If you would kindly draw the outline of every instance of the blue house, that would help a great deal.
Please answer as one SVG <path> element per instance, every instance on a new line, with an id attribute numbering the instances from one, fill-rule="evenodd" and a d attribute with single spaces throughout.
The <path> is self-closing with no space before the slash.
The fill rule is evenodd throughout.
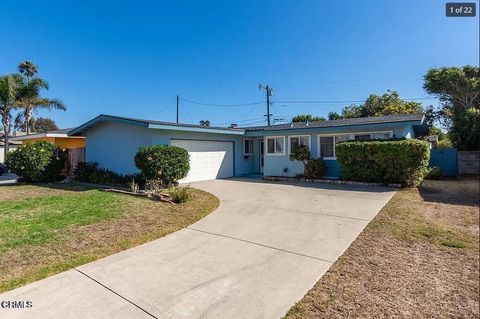
<path id="1" fill-rule="evenodd" d="M 304 170 L 301 162 L 289 160 L 291 148 L 299 144 L 306 145 L 310 148 L 312 156 L 323 158 L 327 165 L 326 177 L 338 178 L 340 173 L 335 154 L 335 144 L 342 141 L 399 138 L 414 138 L 418 130 L 424 127 L 424 114 L 413 114 L 411 115 L 400 115 L 333 120 L 322 122 L 280 124 L 268 126 L 238 128 L 210 127 L 122 117 L 107 115 L 101 115 L 70 131 L 68 135 L 86 137 L 86 161 L 98 162 L 100 166 L 122 174 L 139 172 L 134 164 L 134 157 L 140 146 L 161 144 L 178 146 L 186 149 L 190 155 L 190 172 L 183 182 L 189 182 L 254 174 L 261 174 L 265 176 L 294 176 Z"/>

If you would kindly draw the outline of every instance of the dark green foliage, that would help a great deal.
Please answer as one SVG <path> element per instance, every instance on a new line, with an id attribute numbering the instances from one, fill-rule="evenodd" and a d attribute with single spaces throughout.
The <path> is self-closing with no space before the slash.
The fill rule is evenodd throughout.
<path id="1" fill-rule="evenodd" d="M 50 182 L 58 180 L 61 178 L 61 172 L 65 169 L 66 157 L 65 152 L 55 145 L 46 141 L 40 141 L 26 144 L 11 152 L 7 153 L 6 160 L 6 164 L 10 171 L 22 177 L 23 180 L 27 182 Z"/>
<path id="2" fill-rule="evenodd" d="M 464 111 L 460 110 L 456 111 L 452 118 L 452 125 L 449 134 L 454 145 L 457 149 L 467 151 L 480 150 L 480 109 L 470 108 Z"/>
<path id="3" fill-rule="evenodd" d="M 320 116 L 314 116 L 310 114 L 301 114 L 297 115 L 292 118 L 292 122 L 321 122 L 325 121 L 325 118 Z"/>
<path id="4" fill-rule="evenodd" d="M 320 158 L 316 158 L 318 159 L 310 159 L 305 165 L 304 174 L 306 178 L 311 179 L 319 179 L 326 174 L 326 167 L 324 161 Z"/>
<path id="5" fill-rule="evenodd" d="M 138 174 L 122 175 L 109 170 L 108 169 L 100 168 L 97 162 L 81 162 L 77 164 L 74 170 L 74 176 L 77 181 L 96 184 L 110 185 L 127 186 L 134 180 L 138 184 L 142 185 L 144 182 Z"/>
<path id="6" fill-rule="evenodd" d="M 176 146 L 161 145 L 141 147 L 135 156 L 135 164 L 137 168 L 141 170 L 141 173 L 146 180 L 160 180 L 165 188 L 175 184 L 180 179 L 186 177 L 190 168 L 189 161 L 189 153 L 184 149 Z"/>
<path id="7" fill-rule="evenodd" d="M 341 170 L 342 179 L 351 181 L 385 183 L 397 183 L 407 187 L 419 185 L 423 179 L 427 171 L 430 154 L 429 144 L 425 141 L 414 139 L 407 139 L 403 140 L 377 141 L 353 141 L 343 142 L 336 145 L 336 152 L 337 160 Z"/>
<path id="8" fill-rule="evenodd" d="M 295 161 L 295 160 L 303 162 L 305 165 L 308 160 L 310 160 L 311 156 L 309 148 L 305 145 L 295 145 L 292 149 L 291 151 L 290 158 L 291 161 Z"/>
<path id="9" fill-rule="evenodd" d="M 440 179 L 442 176 L 442 171 L 441 167 L 437 166 L 436 166 L 429 168 L 427 173 L 425 177 L 425 179 L 435 179 L 433 180 Z"/>

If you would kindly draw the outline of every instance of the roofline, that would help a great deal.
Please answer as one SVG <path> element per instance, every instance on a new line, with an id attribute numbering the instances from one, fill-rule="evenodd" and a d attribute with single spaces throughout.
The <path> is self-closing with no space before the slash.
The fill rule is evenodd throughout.
<path id="1" fill-rule="evenodd" d="M 151 129 L 158 129 L 180 131 L 200 132 L 213 133 L 237 135 L 244 135 L 245 130 L 241 129 L 235 129 L 216 127 L 206 127 L 190 125 L 175 125 L 175 123 L 151 123 L 151 121 L 139 119 L 133 119 L 120 117 L 109 115 L 101 114 L 87 122 L 66 133 L 70 136 L 79 135 L 85 132 L 85 131 L 99 122 L 114 122 L 135 125 L 145 127 Z"/>
<path id="2" fill-rule="evenodd" d="M 15 141 L 27 140 L 37 138 L 53 137 L 56 138 L 75 138 L 79 139 L 84 137 L 80 136 L 68 136 L 67 133 L 51 133 L 45 132 L 47 133 L 43 133 L 24 135 L 10 138 Z"/>
<path id="3" fill-rule="evenodd" d="M 310 127 L 285 128 L 276 130 L 272 129 L 268 130 L 247 130 L 245 136 L 258 136 L 274 134 L 281 134 L 281 132 L 285 132 L 312 131 L 330 131 L 345 128 L 345 129 L 378 126 L 391 126 L 410 125 L 414 126 L 417 125 L 421 125 L 423 121 L 423 118 L 422 121 L 399 121 L 393 122 L 371 123 L 367 123 L 347 125 L 324 126 Z"/>

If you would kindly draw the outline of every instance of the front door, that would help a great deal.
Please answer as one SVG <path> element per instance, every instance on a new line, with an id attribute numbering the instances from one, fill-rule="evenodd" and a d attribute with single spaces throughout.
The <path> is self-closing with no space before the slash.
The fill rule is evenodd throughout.
<path id="1" fill-rule="evenodd" d="M 260 173 L 263 173 L 264 171 L 264 141 L 262 140 L 260 140 L 259 145 L 259 155 L 260 153 L 259 159 Z"/>

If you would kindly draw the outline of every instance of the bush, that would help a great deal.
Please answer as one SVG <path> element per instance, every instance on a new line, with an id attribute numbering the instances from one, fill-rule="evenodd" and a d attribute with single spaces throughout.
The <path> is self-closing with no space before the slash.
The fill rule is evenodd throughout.
<path id="1" fill-rule="evenodd" d="M 189 153 L 184 149 L 176 146 L 159 145 L 155 146 L 142 146 L 135 156 L 135 164 L 141 171 L 142 176 L 147 180 L 158 180 L 162 182 L 163 187 L 168 187 L 175 184 L 179 179 L 186 177 L 190 168 L 189 161 Z"/>
<path id="2" fill-rule="evenodd" d="M 435 146 L 435 148 L 441 148 L 439 149 L 446 148 L 452 148 L 453 146 L 452 142 L 451 141 L 448 137 L 444 137 L 443 139 L 438 141 L 438 142 Z"/>
<path id="3" fill-rule="evenodd" d="M 427 173 L 425 177 L 425 179 L 440 179 L 442 176 L 442 171 L 441 167 L 437 166 L 436 166 L 429 168 Z"/>
<path id="4" fill-rule="evenodd" d="M 7 170 L 6 166 L 2 163 L 0 163 L 0 176 L 7 172 Z"/>
<path id="5" fill-rule="evenodd" d="M 389 183 L 397 183 L 407 187 L 419 185 L 423 179 L 426 173 L 430 156 L 430 151 L 428 142 L 415 139 L 405 139 L 403 140 L 375 141 L 354 141 L 342 142 L 336 145 L 336 152 L 337 160 L 341 170 L 341 177 L 345 180 L 364 182 Z"/>
<path id="6" fill-rule="evenodd" d="M 304 175 L 306 178 L 311 179 L 319 179 L 323 176 L 324 176 L 326 171 L 326 167 L 324 161 L 320 158 L 316 159 L 311 159 L 305 164 Z"/>
<path id="7" fill-rule="evenodd" d="M 45 141 L 38 141 L 36 142 L 26 144 L 7 154 L 5 162 L 10 171 L 18 175 L 26 182 L 50 182 L 60 180 L 62 171 L 65 169 L 66 155 L 64 151 L 52 143 Z"/>
<path id="8" fill-rule="evenodd" d="M 74 176 L 77 181 L 96 184 L 112 185 L 127 186 L 134 180 L 138 183 L 142 183 L 142 180 L 138 174 L 125 175 L 119 174 L 104 168 L 99 168 L 99 164 L 95 162 L 81 162 L 77 164 L 74 170 Z"/>
<path id="9" fill-rule="evenodd" d="M 177 187 L 171 188 L 168 192 L 172 199 L 175 203 L 182 203 L 187 201 L 191 198 L 190 189 L 188 186 L 186 187 Z"/>

